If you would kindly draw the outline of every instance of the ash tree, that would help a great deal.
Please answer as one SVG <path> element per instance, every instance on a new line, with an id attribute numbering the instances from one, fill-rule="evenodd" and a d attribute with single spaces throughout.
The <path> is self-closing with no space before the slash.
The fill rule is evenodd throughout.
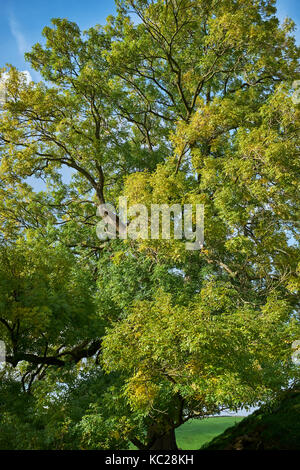
<path id="1" fill-rule="evenodd" d="M 12 66 L 5 70 L 5 99 L 1 109 L 0 135 L 1 179 L 0 223 L 1 227 L 0 333 L 7 346 L 7 362 L 1 373 L 0 406 L 3 410 L 0 424 L 2 448 L 126 448 L 130 442 L 140 449 L 176 449 L 175 429 L 187 420 L 267 401 L 299 379 L 299 368 L 291 361 L 292 343 L 299 338 L 299 249 L 297 245 L 299 234 L 299 107 L 292 84 L 298 77 L 299 50 L 293 37 L 294 22 L 287 20 L 280 26 L 273 1 L 231 0 L 132 0 L 117 2 L 117 15 L 109 17 L 106 24 L 81 32 L 77 24 L 56 17 L 43 31 L 43 39 L 25 57 L 44 81 L 30 83 Z M 186 251 L 185 240 L 98 240 L 96 208 L 101 202 L 117 205 L 119 196 L 126 196 L 130 204 L 205 204 L 205 244 L 200 251 Z M 31 189 L 28 177 L 41 178 L 46 184 L 44 192 Z M 62 175 L 67 167 L 72 173 L 69 183 Z"/>

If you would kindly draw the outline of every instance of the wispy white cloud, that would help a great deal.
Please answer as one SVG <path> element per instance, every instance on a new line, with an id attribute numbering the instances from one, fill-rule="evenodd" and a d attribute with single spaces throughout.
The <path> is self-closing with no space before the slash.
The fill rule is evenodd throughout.
<path id="1" fill-rule="evenodd" d="M 27 43 L 25 37 L 22 32 L 21 28 L 13 12 L 11 11 L 10 10 L 8 19 L 11 32 L 16 41 L 19 53 L 23 56 L 26 51 L 28 48 Z"/>

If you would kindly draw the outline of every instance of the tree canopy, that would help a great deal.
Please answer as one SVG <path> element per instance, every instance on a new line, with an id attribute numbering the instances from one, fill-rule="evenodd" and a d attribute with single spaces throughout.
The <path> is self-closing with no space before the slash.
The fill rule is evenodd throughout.
<path id="1" fill-rule="evenodd" d="M 7 361 L 1 372 L 0 399 L 0 447 L 44 449 L 127 448 L 130 442 L 142 449 L 176 448 L 174 430 L 188 419 L 263 402 L 299 380 L 299 368 L 292 360 L 292 343 L 299 338 L 299 161 L 299 108 L 292 83 L 299 77 L 299 51 L 293 36 L 294 23 L 288 19 L 280 26 L 273 0 L 117 0 L 117 14 L 84 32 L 67 19 L 56 18 L 43 31 L 43 40 L 25 55 L 32 68 L 40 73 L 42 82 L 30 82 L 12 66 L 5 68 L 5 98 L 0 111 L 0 274 L 0 334 L 7 346 Z M 185 250 L 185 240 L 99 240 L 96 233 L 97 205 L 108 202 L 117 206 L 119 196 L 126 196 L 130 204 L 205 204 L 205 244 L 200 251 Z M 37 192 L 29 185 L 29 176 L 44 180 L 46 190 Z M 73 173 L 69 182 L 64 176 L 65 167 Z"/>

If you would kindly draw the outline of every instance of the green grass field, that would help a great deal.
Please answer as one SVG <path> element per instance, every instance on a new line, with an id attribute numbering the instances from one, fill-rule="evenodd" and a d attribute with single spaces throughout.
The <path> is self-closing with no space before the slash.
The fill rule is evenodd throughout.
<path id="1" fill-rule="evenodd" d="M 176 439 L 178 448 L 184 450 L 196 450 L 200 449 L 202 445 L 210 441 L 215 437 L 224 432 L 228 428 L 241 421 L 244 417 L 214 417 L 201 420 L 191 420 L 179 427 L 176 431 Z M 137 448 L 132 443 L 129 448 L 133 450 Z"/>
<path id="2" fill-rule="evenodd" d="M 232 426 L 241 421 L 244 417 L 214 417 L 201 420 L 192 420 L 186 423 L 176 430 L 176 435 L 178 448 L 185 450 L 198 450 L 203 444 L 208 442 L 212 439 L 226 430 L 227 428 Z"/>

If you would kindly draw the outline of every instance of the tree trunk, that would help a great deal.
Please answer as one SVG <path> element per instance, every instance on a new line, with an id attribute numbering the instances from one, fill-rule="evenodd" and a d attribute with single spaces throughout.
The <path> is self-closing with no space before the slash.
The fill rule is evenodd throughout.
<path id="1" fill-rule="evenodd" d="M 150 450 L 178 450 L 177 444 L 176 443 L 175 430 L 171 429 L 164 434 L 160 436 L 154 437 L 154 441 L 153 439 L 151 445 Z"/>

